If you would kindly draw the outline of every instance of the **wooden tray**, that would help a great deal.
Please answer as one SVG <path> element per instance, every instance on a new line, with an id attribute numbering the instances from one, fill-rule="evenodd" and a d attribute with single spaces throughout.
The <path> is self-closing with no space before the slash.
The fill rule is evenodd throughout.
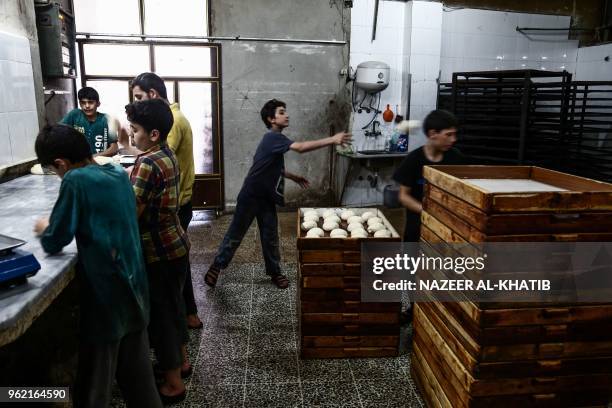
<path id="1" fill-rule="evenodd" d="M 488 214 L 514 212 L 548 212 L 571 211 L 612 211 L 612 185 L 606 183 L 532 166 L 425 166 L 423 173 L 427 182 L 460 199 Z M 529 180 L 556 187 L 566 191 L 497 192 L 485 189 L 467 181 L 470 179 L 513 180 Z"/>
<path id="2" fill-rule="evenodd" d="M 423 205 L 425 210 L 435 216 L 435 208 L 431 208 L 435 204 L 453 212 L 454 216 L 460 219 L 486 235 L 523 235 L 527 231 L 540 234 L 579 233 L 589 232 L 594 233 L 612 232 L 612 212 L 558 212 L 489 214 L 450 194 L 431 184 L 426 184 Z"/>

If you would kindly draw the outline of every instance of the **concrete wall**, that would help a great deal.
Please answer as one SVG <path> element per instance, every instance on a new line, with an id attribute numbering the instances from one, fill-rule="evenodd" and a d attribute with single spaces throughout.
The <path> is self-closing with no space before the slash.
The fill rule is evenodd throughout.
<path id="1" fill-rule="evenodd" d="M 34 4 L 34 0 L 2 0 L 0 3 L 0 30 L 13 34 L 25 37 L 29 40 L 34 80 L 39 126 L 44 124 L 43 83 L 40 63 L 40 55 L 35 17 Z"/>
<path id="2" fill-rule="evenodd" d="M 291 126 L 285 131 L 287 136 L 297 141 L 310 140 L 327 136 L 333 131 L 347 130 L 350 111 L 350 94 L 345 84 L 345 78 L 339 75 L 340 70 L 348 66 L 349 45 L 322 45 L 267 42 L 222 41 L 222 56 L 224 160 L 226 207 L 232 207 L 250 166 L 255 149 L 266 129 L 259 116 L 260 109 L 267 100 L 277 98 L 287 103 Z M 348 41 L 350 26 L 350 10 L 344 8 L 342 0 L 319 0 L 282 2 L 267 0 L 232 0 L 216 1 L 212 0 L 211 35 Z M 285 155 L 286 169 L 291 172 L 304 175 L 311 181 L 311 189 L 301 190 L 289 180 L 285 192 L 288 205 L 322 205 L 328 203 L 332 196 L 330 185 L 330 148 L 301 155 L 291 152 Z"/>

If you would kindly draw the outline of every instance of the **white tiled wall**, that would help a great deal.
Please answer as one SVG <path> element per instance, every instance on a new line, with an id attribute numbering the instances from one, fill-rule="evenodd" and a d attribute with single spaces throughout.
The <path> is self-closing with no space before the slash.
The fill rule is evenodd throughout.
<path id="1" fill-rule="evenodd" d="M 516 27 L 547 28 L 568 28 L 571 22 L 570 17 L 564 16 L 540 15 L 469 9 L 444 9 L 442 26 L 441 82 L 451 82 L 453 72 L 486 70 L 531 69 L 558 71 L 566 70 L 575 74 L 578 45 L 578 41 L 568 40 L 568 32 L 563 30 L 537 34 L 533 31 L 528 32 L 528 36 L 516 31 Z"/>
<path id="2" fill-rule="evenodd" d="M 354 69 L 363 61 L 379 61 L 384 62 L 390 66 L 390 84 L 381 94 L 380 110 L 384 111 L 388 103 L 394 113 L 405 111 L 406 107 L 402 105 L 402 76 L 405 71 L 404 66 L 404 29 L 406 4 L 401 2 L 387 1 L 379 1 L 376 35 L 375 40 L 371 41 L 372 35 L 374 12 L 374 0 L 356 0 L 351 11 L 351 41 L 350 66 Z M 376 140 L 364 138 L 364 132 L 361 128 L 372 120 L 372 113 L 354 113 L 352 130 L 354 141 L 354 146 L 357 150 L 381 148 L 384 142 L 382 136 Z M 385 124 L 380 114 L 377 119 L 384 128 Z"/>
<path id="3" fill-rule="evenodd" d="M 411 6 L 411 19 L 410 28 L 406 35 L 410 37 L 410 72 L 411 76 L 410 87 L 411 91 L 410 106 L 410 119 L 423 120 L 426 115 L 436 107 L 437 83 L 440 71 L 443 11 L 442 3 L 422 1 L 412 1 Z M 409 138 L 409 150 L 413 150 L 425 143 L 425 135 L 421 132 L 413 131 Z"/>
<path id="4" fill-rule="evenodd" d="M 29 42 L 26 38 L 0 32 L 0 168 L 9 165 L 34 158 L 34 142 L 39 129 L 34 87 L 33 73 Z"/>
<path id="5" fill-rule="evenodd" d="M 612 81 L 612 43 L 598 46 L 580 48 L 578 51 L 578 57 L 576 73 L 576 80 L 582 81 L 586 80 L 601 81 Z M 609 61 L 605 61 L 606 57 L 608 57 Z"/>

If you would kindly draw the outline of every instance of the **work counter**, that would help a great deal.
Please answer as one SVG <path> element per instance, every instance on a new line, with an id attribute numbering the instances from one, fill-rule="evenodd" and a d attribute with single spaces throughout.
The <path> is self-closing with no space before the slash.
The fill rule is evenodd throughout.
<path id="1" fill-rule="evenodd" d="M 42 314 L 73 278 L 77 255 L 76 245 L 74 241 L 60 253 L 52 256 L 45 253 L 33 231 L 34 222 L 39 218 L 50 214 L 57 197 L 61 180 L 55 175 L 36 176 L 30 175 L 0 184 L 0 234 L 6 235 L 27 241 L 20 249 L 33 253 L 42 267 L 35 276 L 28 278 L 27 283 L 8 289 L 0 289 L 0 346 L 10 343 L 19 337 L 29 328 L 36 318 Z"/>

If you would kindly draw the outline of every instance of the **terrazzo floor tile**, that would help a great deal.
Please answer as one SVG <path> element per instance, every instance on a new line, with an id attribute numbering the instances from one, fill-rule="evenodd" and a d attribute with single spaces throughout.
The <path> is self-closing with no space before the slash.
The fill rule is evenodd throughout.
<path id="1" fill-rule="evenodd" d="M 304 398 L 304 407 L 339 408 L 362 408 L 359 396 L 356 392 L 353 382 L 327 382 L 323 383 L 319 382 L 314 383 L 310 382 L 302 382 L 302 386 Z"/>
<path id="2" fill-rule="evenodd" d="M 361 401 L 364 407 L 395 407 L 420 408 L 421 404 L 420 400 L 415 391 L 415 384 L 409 379 L 382 379 L 378 380 L 357 380 L 356 385 Z"/>
<path id="3" fill-rule="evenodd" d="M 407 360 L 403 360 L 399 358 L 369 358 L 365 359 L 350 359 L 349 364 L 354 377 L 357 380 L 368 379 L 406 379 L 409 375 L 409 364 Z"/>
<path id="4" fill-rule="evenodd" d="M 283 357 L 270 356 L 264 357 L 249 357 L 248 363 L 246 384 L 271 383 L 293 383 L 297 384 L 299 382 L 298 365 L 296 355 Z"/>
<path id="5" fill-rule="evenodd" d="M 203 354 L 194 366 L 194 373 L 191 380 L 191 389 L 197 387 L 206 386 L 235 385 L 244 383 L 247 367 L 247 357 L 225 358 L 219 358 L 214 355 L 206 355 Z"/>
<path id="6" fill-rule="evenodd" d="M 302 393 L 299 384 L 247 384 L 246 389 L 246 393 L 243 407 L 256 408 L 299 408 L 303 407 Z"/>
<path id="7" fill-rule="evenodd" d="M 232 263 L 221 275 L 216 289 L 210 289 L 204 282 L 203 278 L 231 221 L 231 215 L 215 219 L 203 213 L 197 213 L 190 227 L 192 277 L 198 313 L 204 324 L 203 330 L 189 330 L 190 339 L 187 351 L 195 373 L 185 382 L 188 390 L 187 399 L 174 407 L 222 408 L 293 407 L 360 407 L 424 407 L 410 376 L 409 370 L 410 364 L 411 330 L 409 326 L 402 328 L 402 349 L 400 357 L 393 359 L 322 359 L 298 360 L 297 337 L 297 266 L 296 261 L 295 216 L 294 212 L 279 212 L 280 247 L 283 258 L 281 269 L 290 281 L 290 289 L 280 290 L 273 285 L 266 274 L 256 224 L 250 228 Z M 116 386 L 113 393 L 113 408 L 126 407 Z"/>
<path id="8" fill-rule="evenodd" d="M 351 372 L 351 368 L 347 359 L 301 359 L 299 362 L 299 370 L 302 381 L 313 383 L 342 382 L 346 382 L 350 381 L 352 385 L 353 377 Z"/>

